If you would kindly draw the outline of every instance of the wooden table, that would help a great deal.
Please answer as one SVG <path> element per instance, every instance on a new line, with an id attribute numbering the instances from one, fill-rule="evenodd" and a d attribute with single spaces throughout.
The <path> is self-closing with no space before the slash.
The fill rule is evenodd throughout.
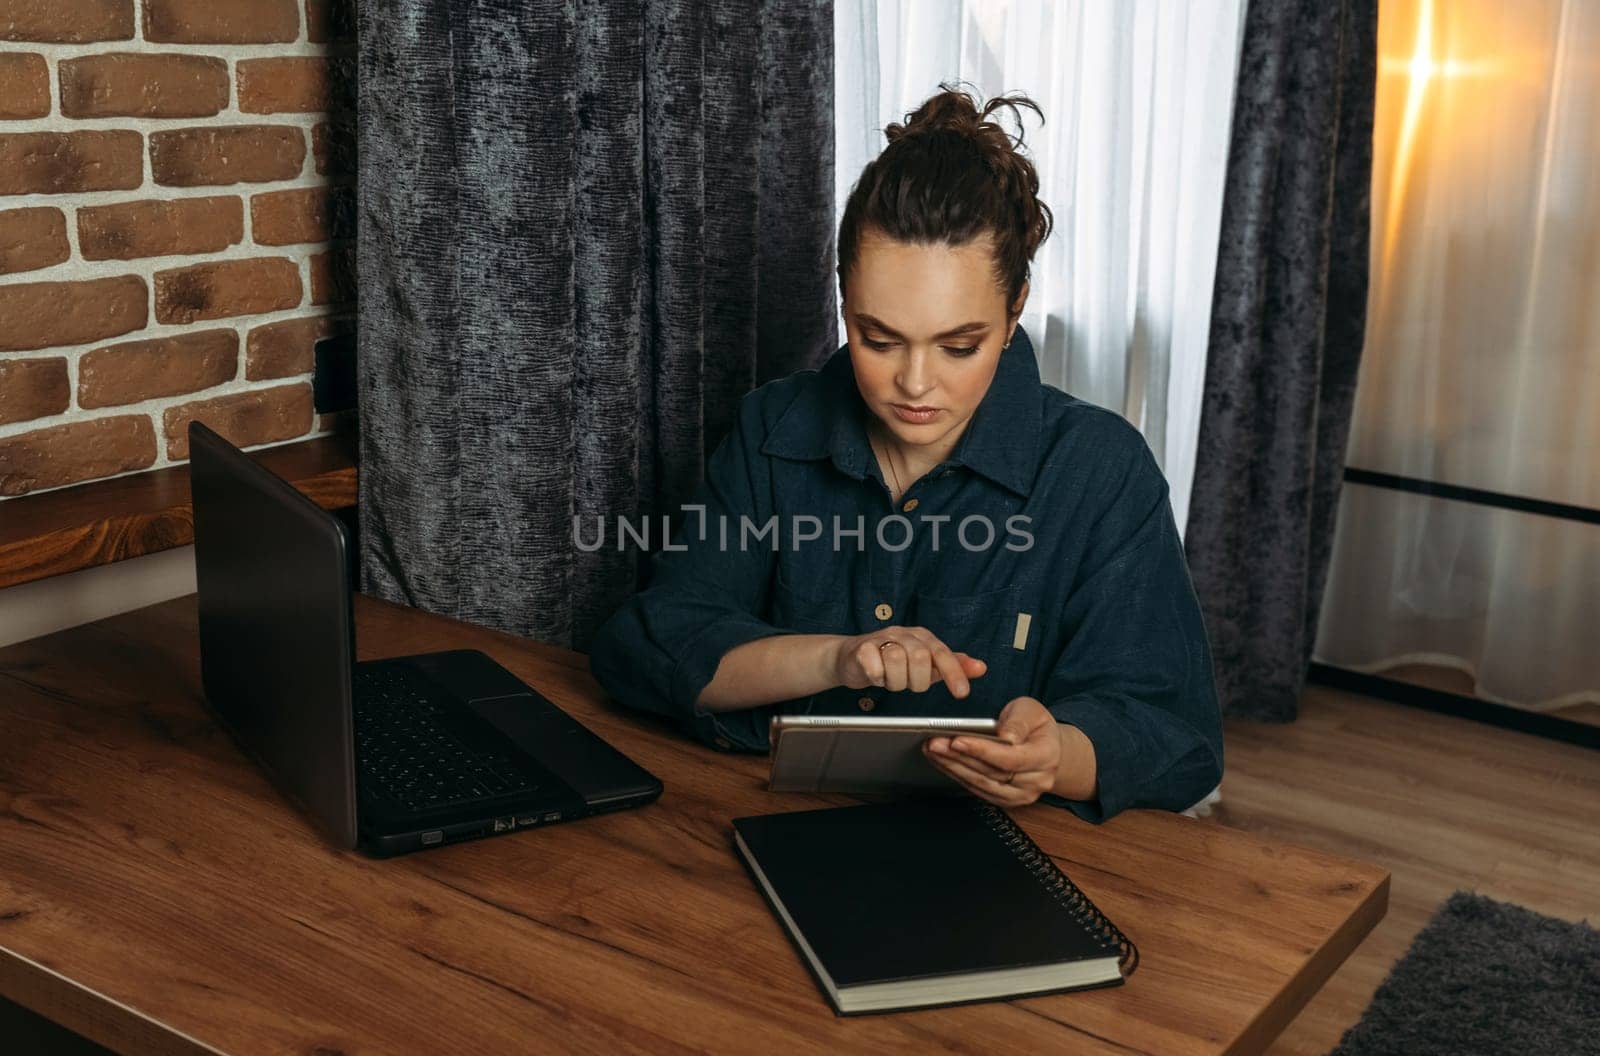
<path id="1" fill-rule="evenodd" d="M 277 795 L 207 715 L 199 691 L 195 602 L 190 596 L 0 650 L 0 994 L 121 1053 L 407 1053 L 960 1051 L 1182 1054 L 1261 1051 L 1385 913 L 1389 876 L 1381 869 L 1165 813 L 1132 811 L 1099 828 L 1045 805 L 1014 812 L 1019 822 L 1142 949 L 1141 967 L 1122 988 L 846 1020 L 835 1017 L 730 846 L 732 817 L 849 802 L 842 798 L 764 792 L 764 759 L 705 750 L 656 722 L 606 704 L 581 655 L 361 597 L 356 604 L 362 658 L 466 646 L 486 651 L 665 781 L 661 801 L 641 809 L 379 861 L 331 848 Z"/>

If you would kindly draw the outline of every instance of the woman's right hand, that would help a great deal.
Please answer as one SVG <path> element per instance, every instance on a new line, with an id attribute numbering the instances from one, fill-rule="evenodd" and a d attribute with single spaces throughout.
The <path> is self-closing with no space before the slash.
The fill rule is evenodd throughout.
<path id="1" fill-rule="evenodd" d="M 834 658 L 835 673 L 839 684 L 855 690 L 877 685 L 891 691 L 925 692 L 935 681 L 943 681 L 954 698 L 963 699 L 970 693 L 970 679 L 979 677 L 987 670 L 985 661 L 952 650 L 925 628 L 912 626 L 887 626 L 866 634 L 840 638 Z"/>

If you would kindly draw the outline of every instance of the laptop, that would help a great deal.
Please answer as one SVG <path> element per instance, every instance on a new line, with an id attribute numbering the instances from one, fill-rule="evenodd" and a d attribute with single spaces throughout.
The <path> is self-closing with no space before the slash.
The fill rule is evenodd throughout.
<path id="1" fill-rule="evenodd" d="M 208 705 L 222 724 L 283 792 L 339 845 L 383 857 L 480 837 L 501 835 L 649 803 L 661 795 L 662 783 L 488 656 L 475 650 L 443 651 L 356 663 L 348 534 L 342 522 L 207 427 L 195 421 L 189 428 L 202 683 Z"/>

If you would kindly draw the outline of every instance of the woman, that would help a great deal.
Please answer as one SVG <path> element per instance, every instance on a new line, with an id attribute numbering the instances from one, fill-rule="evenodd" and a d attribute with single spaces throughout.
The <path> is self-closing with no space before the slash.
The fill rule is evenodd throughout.
<path id="1" fill-rule="evenodd" d="M 1030 341 L 1018 322 L 1027 298 L 1029 262 L 1052 226 L 1033 167 L 991 115 L 1002 106 L 1039 108 L 1025 97 L 997 98 L 979 110 L 968 95 L 946 89 L 887 131 L 888 147 L 865 168 L 848 201 L 839 232 L 838 273 L 848 341 L 823 367 L 767 383 L 742 399 L 735 428 L 709 459 L 706 478 L 672 549 L 657 554 L 653 582 L 610 617 L 591 647 L 591 667 L 602 686 L 626 704 L 675 717 L 695 736 L 724 749 L 765 750 L 771 713 L 998 716 L 1003 743 L 961 736 L 931 738 L 923 749 L 932 762 L 984 800 L 1012 807 L 1045 798 L 1097 823 L 1133 806 L 1182 810 L 1203 799 L 1221 780 L 1222 736 L 1208 645 L 1159 467 L 1138 431 L 1122 418 L 1041 383 Z"/>

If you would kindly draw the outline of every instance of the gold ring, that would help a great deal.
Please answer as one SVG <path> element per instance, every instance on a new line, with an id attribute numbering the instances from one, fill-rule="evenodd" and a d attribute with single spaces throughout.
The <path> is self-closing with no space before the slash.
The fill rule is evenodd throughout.
<path id="1" fill-rule="evenodd" d="M 898 641 L 891 640 L 880 643 L 880 652 L 884 649 L 891 645 L 899 645 Z"/>

